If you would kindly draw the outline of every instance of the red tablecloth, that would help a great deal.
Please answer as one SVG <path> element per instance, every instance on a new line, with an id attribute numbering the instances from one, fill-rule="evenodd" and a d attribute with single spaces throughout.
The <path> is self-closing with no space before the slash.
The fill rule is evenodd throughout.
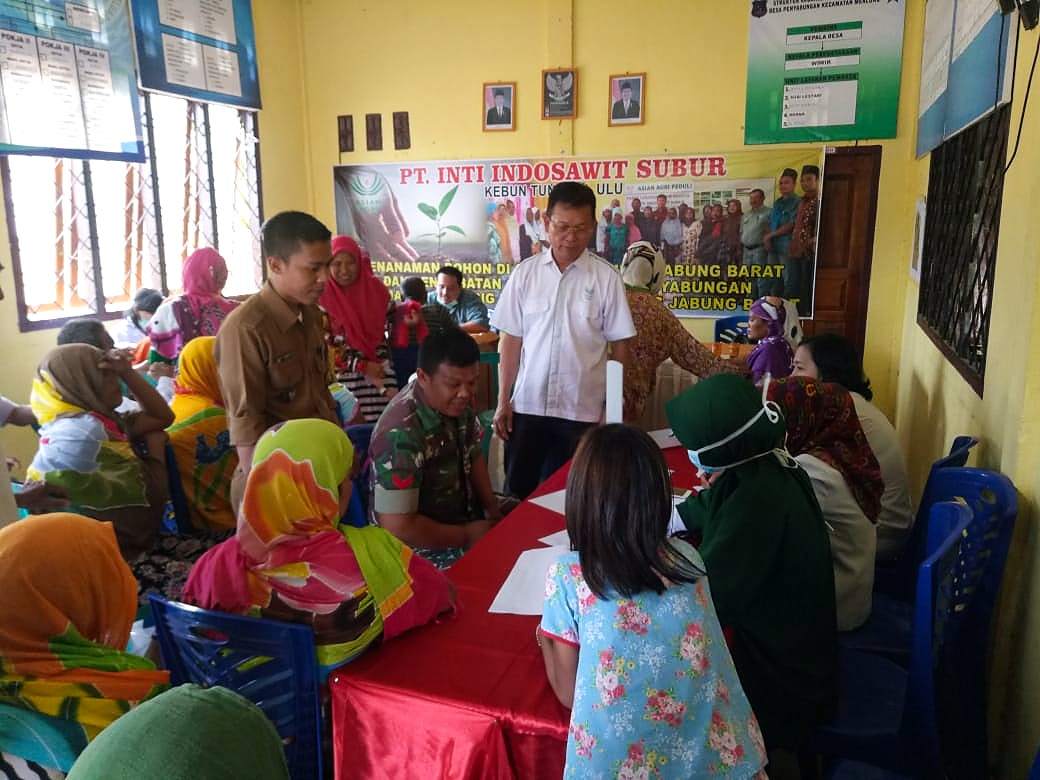
<path id="1" fill-rule="evenodd" d="M 373 778 L 558 778 L 563 771 L 569 711 L 558 702 L 548 683 L 541 654 L 534 639 L 537 616 L 488 613 L 488 608 L 521 552 L 541 545 L 536 539 L 563 528 L 563 516 L 527 501 L 490 532 L 449 571 L 460 602 L 458 615 L 403 635 L 335 672 L 330 682 L 336 778 L 358 780 Z M 691 487 L 697 479 L 683 449 L 665 451 L 675 486 Z M 538 495 L 565 487 L 566 466 L 539 488 Z"/>

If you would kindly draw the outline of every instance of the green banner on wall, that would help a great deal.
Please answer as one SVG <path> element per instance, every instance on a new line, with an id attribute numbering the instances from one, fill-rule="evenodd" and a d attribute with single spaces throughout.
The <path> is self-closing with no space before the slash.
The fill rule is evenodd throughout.
<path id="1" fill-rule="evenodd" d="M 751 1 L 746 105 L 745 144 L 829 141 L 894 137 L 896 133 L 905 9 L 902 0 L 755 0 Z"/>

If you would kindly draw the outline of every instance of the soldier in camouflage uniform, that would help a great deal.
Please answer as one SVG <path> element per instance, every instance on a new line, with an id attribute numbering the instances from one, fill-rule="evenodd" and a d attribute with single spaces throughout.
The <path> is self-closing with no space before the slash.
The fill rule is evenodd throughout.
<path id="1" fill-rule="evenodd" d="M 481 445 L 483 431 L 472 406 L 479 369 L 479 348 L 470 336 L 457 328 L 430 334 L 420 346 L 417 379 L 402 390 L 385 409 L 373 432 L 369 453 L 372 463 L 371 502 L 375 522 L 382 526 L 440 566 L 449 565 L 503 516 L 492 487 Z"/>

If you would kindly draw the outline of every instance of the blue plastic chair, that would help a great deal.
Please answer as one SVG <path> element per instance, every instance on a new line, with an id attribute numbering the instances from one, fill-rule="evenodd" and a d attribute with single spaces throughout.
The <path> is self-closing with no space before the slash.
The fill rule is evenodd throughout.
<path id="1" fill-rule="evenodd" d="M 1040 780 L 1040 750 L 1039 748 L 1031 768 L 1028 780 Z"/>
<path id="2" fill-rule="evenodd" d="M 368 453 L 375 424 L 361 424 L 350 426 L 345 429 L 354 449 L 355 462 L 360 462 L 361 466 L 353 480 L 353 493 L 351 499 L 351 504 L 344 519 L 351 525 L 359 525 L 356 520 L 359 511 L 364 520 L 360 525 L 367 525 L 369 502 L 369 482 L 371 467 L 371 461 Z"/>
<path id="3" fill-rule="evenodd" d="M 964 467 L 971 449 L 978 443 L 978 439 L 970 436 L 957 436 L 954 440 L 949 453 L 932 464 L 918 507 L 916 516 L 902 556 L 894 561 L 878 563 L 875 568 L 874 592 L 891 597 L 897 601 L 909 604 L 912 600 L 918 567 L 928 553 L 927 543 L 929 511 L 931 506 L 938 501 L 947 500 L 951 497 L 936 491 L 935 476 L 945 468 Z"/>
<path id="4" fill-rule="evenodd" d="M 741 340 L 746 341 L 748 330 L 748 319 L 747 315 L 738 315 L 721 318 L 715 321 L 715 342 L 735 342 Z"/>
<path id="5" fill-rule="evenodd" d="M 921 564 L 917 580 L 910 671 L 883 657 L 873 654 L 842 649 L 840 655 L 840 695 L 837 717 L 818 732 L 814 746 L 826 756 L 873 765 L 892 772 L 924 777 L 985 777 L 970 773 L 967 752 L 985 760 L 984 748 L 980 754 L 970 726 L 963 718 L 965 702 L 957 703 L 969 681 L 965 679 L 966 659 L 964 637 L 969 628 L 962 609 L 966 596 L 961 579 L 970 559 L 968 529 L 973 520 L 969 507 L 951 502 L 937 505 L 934 510 L 952 529 L 937 550 Z M 834 771 L 835 776 L 856 777 L 866 774 Z"/>
<path id="6" fill-rule="evenodd" d="M 150 599 L 162 658 L 174 686 L 190 682 L 206 687 L 221 686 L 235 691 L 256 704 L 273 723 L 283 741 L 288 766 L 293 780 L 320 780 L 323 772 L 320 705 L 313 633 L 309 626 L 232 615 L 168 601 L 153 595 Z"/>

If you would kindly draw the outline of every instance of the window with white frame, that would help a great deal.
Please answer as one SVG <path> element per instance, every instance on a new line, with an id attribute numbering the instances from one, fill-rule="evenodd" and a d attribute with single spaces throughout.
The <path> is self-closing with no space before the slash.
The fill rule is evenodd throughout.
<path id="1" fill-rule="evenodd" d="M 227 261 L 229 273 L 225 296 L 255 292 L 262 280 L 259 240 L 262 211 L 255 112 L 220 105 L 200 103 L 164 95 L 141 93 L 141 105 L 146 137 L 146 162 L 138 163 L 24 156 L 0 157 L 0 163 L 21 330 L 53 327 L 75 316 L 115 317 L 128 308 L 135 290 L 149 286 L 167 294 L 181 292 L 182 260 L 199 246 L 215 247 Z"/>

